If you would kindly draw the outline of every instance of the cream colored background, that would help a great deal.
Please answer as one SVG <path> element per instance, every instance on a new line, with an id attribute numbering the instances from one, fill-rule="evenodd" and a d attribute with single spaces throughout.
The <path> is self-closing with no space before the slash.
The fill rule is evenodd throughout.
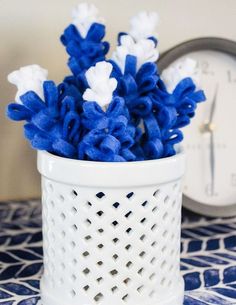
<path id="1" fill-rule="evenodd" d="M 35 197 L 39 195 L 39 178 L 36 172 L 35 152 L 31 150 L 22 135 L 22 129 L 20 125 L 6 120 L 4 114 L 6 103 L 14 99 L 15 89 L 6 82 L 6 77 L 9 72 L 23 65 L 37 63 L 49 70 L 49 77 L 57 81 L 62 80 L 67 71 L 66 64 L 67 56 L 58 39 L 63 30 L 70 22 L 70 10 L 78 1 L 70 0 L 0 0 L 0 123 L 0 200 L 17 198 L 18 199 Z M 114 46 L 116 33 L 120 30 L 127 30 L 129 17 L 143 9 L 159 11 L 161 22 L 159 27 L 160 51 L 164 51 L 185 40 L 205 36 L 217 36 L 236 40 L 236 0 L 112 0 L 94 0 L 89 2 L 96 4 L 106 19 L 108 27 L 107 36 Z"/>

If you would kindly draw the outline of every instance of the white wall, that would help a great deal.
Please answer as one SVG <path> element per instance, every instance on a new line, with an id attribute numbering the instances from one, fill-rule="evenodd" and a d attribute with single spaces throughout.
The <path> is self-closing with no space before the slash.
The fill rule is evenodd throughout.
<path id="1" fill-rule="evenodd" d="M 49 77 L 59 82 L 67 72 L 66 64 L 67 56 L 58 39 L 63 30 L 70 21 L 70 10 L 79 1 L 73 0 L 0 0 L 0 101 L 0 191 L 0 198 L 29 196 L 33 197 L 38 195 L 38 179 L 34 170 L 35 164 L 34 155 L 22 137 L 22 131 L 19 125 L 5 120 L 3 112 L 8 101 L 12 100 L 14 96 L 14 88 L 6 82 L 6 74 L 22 65 L 37 63 L 50 71 Z M 161 18 L 159 33 L 160 42 L 159 47 L 161 51 L 165 50 L 185 40 L 205 36 L 218 36 L 236 40 L 236 0 L 112 0 L 94 0 L 89 2 L 96 4 L 107 21 L 108 28 L 107 36 L 114 46 L 115 42 L 115 37 L 118 31 L 128 29 L 128 18 L 143 9 L 158 11 Z"/>

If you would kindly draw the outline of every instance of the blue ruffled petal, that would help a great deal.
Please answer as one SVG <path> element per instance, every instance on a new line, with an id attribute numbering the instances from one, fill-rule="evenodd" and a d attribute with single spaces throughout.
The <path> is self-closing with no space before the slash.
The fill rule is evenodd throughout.
<path id="1" fill-rule="evenodd" d="M 36 134 L 40 132 L 40 130 L 32 124 L 30 123 L 28 123 L 24 125 L 24 134 L 27 139 L 31 141 L 32 141 L 32 140 Z"/>
<path id="2" fill-rule="evenodd" d="M 140 117 L 144 117 L 148 115 L 152 112 L 152 103 L 149 97 L 145 96 L 147 97 L 142 97 L 135 99 L 130 102 L 131 101 L 127 101 L 128 108 L 129 108 L 131 113 L 134 114 L 138 115 Z"/>
<path id="3" fill-rule="evenodd" d="M 31 142 L 32 147 L 38 150 L 52 151 L 52 140 L 46 134 L 40 133 L 36 133 Z"/>
<path id="4" fill-rule="evenodd" d="M 39 111 L 46 108 L 46 106 L 45 104 L 37 94 L 33 91 L 29 91 L 20 97 L 20 98 L 24 106 L 33 112 L 37 113 Z"/>
<path id="5" fill-rule="evenodd" d="M 105 26 L 103 24 L 97 23 L 93 23 L 90 28 L 87 34 L 86 39 L 87 40 L 92 41 L 98 43 L 104 38 L 105 34 Z"/>
<path id="6" fill-rule="evenodd" d="M 77 149 L 74 146 L 62 139 L 57 139 L 57 140 L 53 142 L 52 147 L 53 151 L 60 156 L 66 157 L 69 158 L 76 158 L 77 153 Z"/>
<path id="7" fill-rule="evenodd" d="M 43 84 L 44 93 L 45 101 L 46 106 L 52 110 L 50 111 L 58 112 L 58 100 L 59 96 L 58 95 L 58 89 L 57 87 L 53 81 L 45 81 Z"/>
<path id="8" fill-rule="evenodd" d="M 146 134 L 148 139 L 161 139 L 161 131 L 158 123 L 154 115 L 152 113 L 144 118 L 144 125 Z"/>
<path id="9" fill-rule="evenodd" d="M 65 47 L 70 41 L 74 40 L 79 42 L 83 39 L 76 27 L 75 25 L 71 24 L 65 29 L 64 33 L 61 37 L 61 41 Z"/>
<path id="10" fill-rule="evenodd" d="M 120 85 L 120 90 L 124 95 L 125 96 L 131 96 L 132 98 L 137 96 L 138 88 L 137 84 L 134 78 L 129 74 L 128 75 L 124 75 L 120 81 L 119 87 Z"/>
<path id="11" fill-rule="evenodd" d="M 63 124 L 62 133 L 62 138 L 65 139 L 69 140 L 72 144 L 75 137 L 76 135 L 80 133 L 80 119 L 79 115 L 75 112 L 74 111 L 70 111 L 65 115 Z"/>
<path id="12" fill-rule="evenodd" d="M 161 140 L 157 138 L 155 138 L 151 140 L 146 142 L 144 146 L 145 156 L 147 160 L 158 159 L 162 157 L 163 155 L 164 149 L 163 144 Z"/>
<path id="13" fill-rule="evenodd" d="M 47 132 L 50 132 L 50 129 L 55 125 L 56 121 L 55 119 L 50 116 L 47 109 L 45 110 L 43 110 L 33 116 L 31 120 L 31 123 L 39 129 L 39 130 Z"/>
<path id="14" fill-rule="evenodd" d="M 137 61 L 137 57 L 132 55 L 127 55 L 126 58 L 125 68 L 124 75 L 130 74 L 130 75 L 134 76 L 136 75 Z"/>
<path id="15" fill-rule="evenodd" d="M 9 118 L 15 121 L 20 121 L 24 120 L 29 121 L 31 118 L 33 114 L 33 112 L 25 107 L 24 105 L 13 103 L 12 103 L 8 105 L 6 110 L 6 114 L 8 117 Z"/>
<path id="16" fill-rule="evenodd" d="M 117 117 L 123 114 L 124 114 L 125 107 L 125 103 L 123 99 L 118 97 L 115 97 L 109 105 L 106 114 L 107 112 L 107 116 L 112 117 Z"/>

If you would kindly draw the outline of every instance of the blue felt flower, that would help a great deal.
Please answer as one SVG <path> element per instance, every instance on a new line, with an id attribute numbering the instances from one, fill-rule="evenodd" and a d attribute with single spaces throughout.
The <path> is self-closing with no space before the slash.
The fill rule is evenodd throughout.
<path id="1" fill-rule="evenodd" d="M 75 98 L 67 96 L 61 99 L 59 95 L 57 86 L 51 81 L 46 81 L 43 85 L 45 102 L 33 91 L 29 91 L 20 97 L 22 104 L 13 103 L 8 106 L 7 111 L 8 117 L 14 120 L 26 120 L 27 122 L 24 127 L 26 138 L 30 141 L 33 148 L 42 150 L 46 150 L 63 156 L 72 158 L 76 156 L 77 152 L 77 147 L 79 139 L 80 129 L 80 118 L 76 108 Z"/>
<path id="2" fill-rule="evenodd" d="M 111 60 L 113 67 L 113 72 L 112 76 L 118 80 L 118 86 L 117 91 L 120 96 L 124 97 L 128 104 L 132 104 L 135 99 L 145 95 L 153 90 L 157 85 L 159 78 L 158 70 L 156 64 L 151 62 L 144 63 L 137 71 L 137 58 L 131 55 L 127 55 L 126 59 L 124 72 L 122 72 L 119 66 L 115 62 Z"/>
<path id="3" fill-rule="evenodd" d="M 113 61 L 113 74 L 118 80 L 118 88 L 116 93 L 124 98 L 134 125 L 139 129 L 142 124 L 144 132 L 139 141 L 135 146 L 135 150 L 139 156 L 139 160 L 144 159 L 153 159 L 162 157 L 163 153 L 162 135 L 161 134 L 159 123 L 154 114 L 153 100 L 152 95 L 156 94 L 157 84 L 159 80 L 159 76 L 156 64 L 149 62 L 142 65 L 140 69 L 136 72 L 136 64 L 137 60 L 135 56 L 127 55 L 124 73 L 122 73 L 119 67 Z"/>
<path id="4" fill-rule="evenodd" d="M 118 65 L 113 61 L 111 61 L 113 68 L 113 75 L 118 81 L 118 86 L 116 92 L 116 94 L 123 97 L 125 101 L 127 107 L 130 113 L 131 119 L 133 124 L 137 126 L 141 124 L 141 119 L 151 114 L 152 110 L 152 101 L 150 97 L 150 94 L 156 87 L 159 77 L 156 64 L 150 62 L 143 65 L 141 67 L 137 72 L 136 69 L 137 60 L 135 56 L 128 55 L 126 58 L 126 61 L 124 73 L 123 74 Z"/>
<path id="5" fill-rule="evenodd" d="M 201 102 L 205 100 L 205 96 L 202 90 L 197 91 L 196 86 L 191 78 L 186 78 L 181 80 L 172 93 L 167 92 L 166 88 L 162 80 L 159 80 L 157 88 L 153 91 L 151 95 L 153 106 L 153 110 L 156 120 L 157 120 L 161 130 L 161 137 L 163 145 L 163 157 L 171 156 L 175 154 L 175 145 L 179 143 L 183 140 L 183 132 L 179 129 L 189 124 L 191 119 L 195 114 L 197 103 Z"/>
<path id="6" fill-rule="evenodd" d="M 175 127 L 180 128 L 185 126 L 189 124 L 192 117 L 193 118 L 194 117 L 196 108 L 197 108 L 197 104 L 206 100 L 205 93 L 201 90 L 197 90 L 195 84 L 191 78 L 186 78 L 179 82 L 179 83 L 176 87 L 173 92 L 174 102 L 175 100 L 175 107 L 178 114 L 178 117 L 176 122 Z"/>
<path id="7" fill-rule="evenodd" d="M 111 148 L 109 151 L 109 161 L 113 161 L 118 158 L 121 161 L 133 160 L 136 158 L 130 149 L 134 143 L 136 135 L 136 128 L 129 123 L 129 114 L 125 105 L 124 100 L 116 96 L 109 105 L 107 110 L 105 111 L 95 102 L 84 102 L 83 107 L 82 125 L 89 131 L 80 144 L 79 151 L 79 157 L 82 158 L 86 155 L 89 160 L 98 160 L 102 157 L 104 161 L 103 153 L 105 153 L 103 144 L 105 140 L 106 146 L 105 152 L 108 152 L 108 144 L 111 143 Z"/>
<path id="8" fill-rule="evenodd" d="M 135 155 L 132 152 L 129 148 L 130 144 L 130 139 L 119 139 L 111 134 L 102 129 L 94 129 L 87 133 L 83 138 L 79 145 L 78 153 L 79 159 L 95 161 L 117 162 L 132 161 L 136 159 Z"/>
<path id="9" fill-rule="evenodd" d="M 8 106 L 7 115 L 15 121 L 25 120 L 25 135 L 34 148 L 45 150 L 60 156 L 84 160 L 118 162 L 157 159 L 171 156 L 175 154 L 176 145 L 183 140 L 183 134 L 181 128 L 189 124 L 191 119 L 194 115 L 198 103 L 205 100 L 204 92 L 197 89 L 196 61 L 189 59 L 174 64 L 164 71 L 160 77 L 156 63 L 159 56 L 157 45 L 156 27 L 159 18 L 156 13 L 142 12 L 132 19 L 129 33 L 120 33 L 118 37 L 118 45 L 110 61 L 106 61 L 105 57 L 109 49 L 109 43 L 104 41 L 105 27 L 96 7 L 92 4 L 80 3 L 72 13 L 73 19 L 72 24 L 67 27 L 61 37 L 61 41 L 69 54 L 68 64 L 72 72 L 58 87 L 52 81 L 47 81 L 47 71 L 35 65 L 23 68 L 11 74 L 8 79 L 17 86 L 18 90 L 16 98 L 17 103 L 13 103 Z"/>
<path id="10" fill-rule="evenodd" d="M 97 23 L 93 23 L 88 31 L 86 37 L 82 37 L 79 31 L 75 25 L 71 24 L 65 29 L 64 33 L 61 37 L 62 44 L 66 46 L 67 52 L 70 56 L 68 64 L 74 76 L 78 76 L 82 72 L 94 65 L 98 62 L 104 60 L 106 55 L 109 50 L 109 43 L 105 41 L 102 41 L 105 35 L 105 25 Z"/>
<path id="11" fill-rule="evenodd" d="M 129 113 L 123 99 L 116 96 L 109 105 L 107 110 L 103 110 L 99 104 L 95 102 L 85 102 L 83 105 L 83 117 L 82 121 L 85 128 L 89 130 L 96 129 L 106 129 L 110 132 L 113 132 L 117 134 L 122 133 L 126 127 L 129 119 Z"/>

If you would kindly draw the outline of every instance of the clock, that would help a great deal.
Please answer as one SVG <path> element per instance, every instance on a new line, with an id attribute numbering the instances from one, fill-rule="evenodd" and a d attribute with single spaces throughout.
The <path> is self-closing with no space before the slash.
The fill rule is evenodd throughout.
<path id="1" fill-rule="evenodd" d="M 205 92 L 207 101 L 199 105 L 191 124 L 183 129 L 184 137 L 183 147 L 187 155 L 187 169 L 183 186 L 184 196 L 183 202 L 184 206 L 195 212 L 211 216 L 229 216 L 236 215 L 236 42 L 219 38 L 199 38 L 183 43 L 173 48 L 162 55 L 159 60 L 158 65 L 161 72 L 166 68 L 188 57 L 196 60 L 197 64 L 196 76 L 200 79 L 200 86 Z"/>

